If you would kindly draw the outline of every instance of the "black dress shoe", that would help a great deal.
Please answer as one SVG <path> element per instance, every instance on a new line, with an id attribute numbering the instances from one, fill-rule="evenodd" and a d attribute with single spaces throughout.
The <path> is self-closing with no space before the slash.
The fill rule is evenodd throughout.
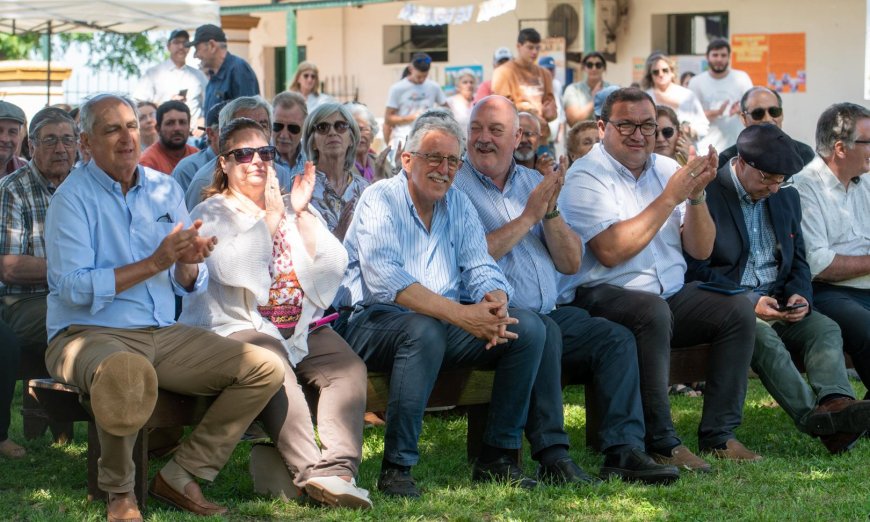
<path id="1" fill-rule="evenodd" d="M 502 456 L 494 461 L 487 463 L 481 463 L 479 459 L 475 462 L 472 472 L 472 480 L 475 482 L 500 482 L 526 489 L 533 489 L 538 485 L 536 480 L 524 476 L 521 468 L 508 456 Z"/>
<path id="2" fill-rule="evenodd" d="M 381 471 L 377 486 L 379 490 L 386 495 L 405 498 L 418 498 L 422 495 L 417 487 L 415 481 L 411 475 L 410 471 L 393 468 L 384 468 Z"/>
<path id="3" fill-rule="evenodd" d="M 679 471 L 675 466 L 656 463 L 651 457 L 638 448 L 632 448 L 627 451 L 623 451 L 606 455 L 605 460 L 599 475 L 601 479 L 606 480 L 614 476 L 625 481 L 635 481 L 650 484 L 670 484 L 679 478 Z"/>
<path id="4" fill-rule="evenodd" d="M 598 478 L 590 476 L 584 471 L 569 457 L 564 457 L 548 465 L 539 465 L 537 472 L 537 477 L 539 481 L 555 484 L 565 484 L 592 485 L 602 483 Z"/>

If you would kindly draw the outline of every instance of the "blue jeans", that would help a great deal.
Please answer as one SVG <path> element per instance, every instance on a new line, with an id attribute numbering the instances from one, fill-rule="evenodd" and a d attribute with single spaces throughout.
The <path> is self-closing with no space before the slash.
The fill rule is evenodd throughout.
<path id="1" fill-rule="evenodd" d="M 870 290 L 861 289 L 821 283 L 813 283 L 814 296 L 813 301 L 815 308 L 835 321 L 841 327 L 844 349 L 851 357 L 855 368 L 865 386 L 870 387 Z"/>
<path id="2" fill-rule="evenodd" d="M 397 465 L 412 466 L 419 462 L 418 441 L 421 432 L 424 410 L 439 372 L 443 369 L 470 368 L 495 369 L 495 377 L 484 440 L 490 446 L 507 449 L 521 448 L 523 431 L 528 416 L 531 391 L 537 375 L 546 336 L 545 328 L 537 314 L 511 308 L 510 315 L 520 320 L 518 324 L 510 326 L 509 330 L 517 334 L 519 339 L 485 350 L 485 343 L 458 327 L 392 304 L 378 304 L 359 308 L 351 314 L 344 313 L 334 327 L 362 359 L 369 370 L 390 373 L 390 384 L 383 458 Z M 558 404 L 560 411 L 562 405 L 560 392 Z"/>
<path id="3" fill-rule="evenodd" d="M 603 413 L 598 434 L 602 452 L 606 453 L 609 448 L 625 445 L 643 450 L 645 429 L 640 391 L 638 364 L 635 339 L 629 329 L 603 318 L 592 318 L 587 311 L 574 306 L 563 306 L 543 317 L 548 328 L 548 344 L 554 336 L 553 327 L 560 329 L 556 333 L 561 349 L 561 364 L 563 371 L 573 382 L 592 383 L 596 392 L 597 410 Z M 539 388 L 549 387 L 560 379 L 547 374 L 546 350 L 534 389 L 531 412 L 535 413 L 535 396 L 543 397 L 541 402 L 551 400 L 552 390 L 549 394 L 540 393 Z M 532 414 L 526 434 L 535 452 Z M 562 420 L 560 407 L 559 425 Z"/>

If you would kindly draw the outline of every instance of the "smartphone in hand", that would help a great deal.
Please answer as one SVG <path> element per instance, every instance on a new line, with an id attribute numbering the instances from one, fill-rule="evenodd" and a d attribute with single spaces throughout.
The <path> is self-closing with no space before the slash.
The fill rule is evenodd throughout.
<path id="1" fill-rule="evenodd" d="M 789 305 L 781 302 L 782 303 L 778 303 L 777 309 L 782 312 L 788 312 L 804 308 L 808 305 L 805 303 L 797 303 L 793 305 Z"/>

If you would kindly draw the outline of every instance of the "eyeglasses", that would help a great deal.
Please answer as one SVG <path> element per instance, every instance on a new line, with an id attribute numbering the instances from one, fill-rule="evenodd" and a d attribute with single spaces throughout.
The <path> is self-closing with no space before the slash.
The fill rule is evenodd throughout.
<path id="1" fill-rule="evenodd" d="M 773 179 L 771 175 L 764 172 L 756 168 L 760 175 L 761 179 L 761 183 L 767 186 L 777 186 L 782 184 L 785 182 L 785 178 L 778 180 Z"/>
<path id="2" fill-rule="evenodd" d="M 628 136 L 633 135 L 635 131 L 639 128 L 643 136 L 651 136 L 655 134 L 658 127 L 657 123 L 649 121 L 637 124 L 629 121 L 614 122 L 607 120 L 615 127 L 616 127 L 619 133 L 624 136 Z"/>
<path id="3" fill-rule="evenodd" d="M 758 108 L 751 111 L 744 111 L 744 114 L 749 115 L 753 120 L 758 121 L 763 120 L 765 116 L 765 112 L 771 116 L 769 117 L 776 118 L 782 116 L 783 112 L 783 108 L 774 106 L 775 107 L 763 108 Z"/>
<path id="4" fill-rule="evenodd" d="M 599 61 L 588 61 L 584 63 L 584 66 L 588 69 L 596 68 L 597 69 L 603 69 L 604 67 L 604 63 Z"/>
<path id="5" fill-rule="evenodd" d="M 665 67 L 661 69 L 654 69 L 650 71 L 653 76 L 657 76 L 661 74 L 667 74 L 671 71 L 669 67 Z"/>
<path id="6" fill-rule="evenodd" d="M 321 122 L 315 125 L 314 127 L 317 133 L 323 135 L 327 135 L 330 131 L 330 129 L 334 128 L 335 132 L 339 134 L 344 134 L 349 128 L 349 123 L 345 121 L 337 121 L 332 123 L 328 122 Z"/>
<path id="7" fill-rule="evenodd" d="M 461 158 L 454 156 L 446 156 L 439 153 L 429 153 L 409 152 L 413 155 L 422 158 L 427 161 L 428 167 L 439 167 L 446 158 L 447 161 L 448 171 L 454 171 L 458 169 L 461 162 Z"/>
<path id="8" fill-rule="evenodd" d="M 855 140 L 854 143 L 857 144 L 870 144 L 870 140 Z"/>
<path id="9" fill-rule="evenodd" d="M 534 137 L 539 137 L 540 135 L 541 134 L 535 132 L 529 131 L 522 131 L 522 136 L 527 139 L 530 139 Z"/>
<path id="10" fill-rule="evenodd" d="M 242 164 L 250 163 L 253 160 L 255 152 L 259 156 L 261 160 L 265 162 L 272 161 L 277 154 L 277 149 L 273 146 L 265 146 L 257 148 L 247 147 L 232 150 L 222 155 L 226 157 L 233 156 L 236 162 Z"/>
<path id="11" fill-rule="evenodd" d="M 657 133 L 659 133 L 667 140 L 671 139 L 675 134 L 676 130 L 674 127 L 664 127 L 657 130 Z"/>
<path id="12" fill-rule="evenodd" d="M 308 79 L 315 79 L 317 78 L 317 74 L 311 73 L 304 73 L 300 76 L 303 78 Z"/>
<path id="13" fill-rule="evenodd" d="M 59 142 L 62 143 L 65 148 L 71 148 L 75 146 L 77 142 L 77 138 L 70 136 L 65 136 L 61 137 L 55 136 L 50 136 L 36 140 L 40 144 L 49 147 L 55 147 Z"/>
<path id="14" fill-rule="evenodd" d="M 302 130 L 300 126 L 295 124 L 285 124 L 277 122 L 272 123 L 272 129 L 275 134 L 280 133 L 286 127 L 288 131 L 292 134 L 299 134 Z"/>

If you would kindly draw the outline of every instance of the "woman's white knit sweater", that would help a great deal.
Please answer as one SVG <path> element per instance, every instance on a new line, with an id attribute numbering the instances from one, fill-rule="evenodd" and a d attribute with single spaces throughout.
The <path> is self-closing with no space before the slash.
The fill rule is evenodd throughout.
<path id="1" fill-rule="evenodd" d="M 217 236 L 218 241 L 212 254 L 206 259 L 209 275 L 208 289 L 203 292 L 185 296 L 180 322 L 212 331 L 225 337 L 235 332 L 252 329 L 271 336 L 284 342 L 290 363 L 294 366 L 307 355 L 308 324 L 332 303 L 348 264 L 348 255 L 341 243 L 331 234 L 315 209 L 308 207 L 318 218 L 314 259 L 308 255 L 295 222 L 295 214 L 291 211 L 286 212 L 293 267 L 304 293 L 301 315 L 295 333 L 290 339 L 284 340 L 276 326 L 261 316 L 256 307 L 268 304 L 271 281 L 269 269 L 272 258 L 273 240 L 265 221 L 236 210 L 223 195 L 216 195 L 205 200 L 192 210 L 191 218 L 204 220 L 199 232 L 201 236 Z M 289 194 L 284 197 L 285 209 L 290 207 Z"/>

